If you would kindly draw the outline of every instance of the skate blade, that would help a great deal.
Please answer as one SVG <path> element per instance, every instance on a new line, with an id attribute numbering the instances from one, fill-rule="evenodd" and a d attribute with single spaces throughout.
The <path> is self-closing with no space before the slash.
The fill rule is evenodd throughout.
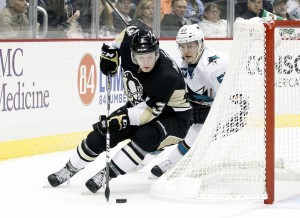
<path id="1" fill-rule="evenodd" d="M 58 186 L 54 187 L 49 184 L 49 182 L 47 182 L 41 187 L 46 188 L 55 188 L 63 186 L 70 186 L 70 181 L 66 181 L 68 182 L 61 184 Z"/>
<path id="2" fill-rule="evenodd" d="M 45 184 L 41 187 L 44 188 L 56 188 L 65 187 L 63 186 L 67 187 L 70 185 L 60 185 L 56 187 L 54 187 L 49 184 Z"/>
<path id="3" fill-rule="evenodd" d="M 158 180 L 156 179 L 160 178 L 152 174 L 150 174 L 149 176 L 148 174 L 148 179 L 153 180 Z"/>
<path id="4" fill-rule="evenodd" d="M 49 184 L 45 184 L 41 187 L 44 188 L 54 188 Z"/>
<path id="5" fill-rule="evenodd" d="M 81 192 L 81 195 L 91 195 L 95 193 L 93 193 L 88 190 L 85 190 Z"/>
<path id="6" fill-rule="evenodd" d="M 84 192 L 83 190 L 81 194 L 86 196 L 90 196 L 97 195 L 101 194 L 99 191 L 95 193 L 94 193 L 87 189 L 84 190 Z"/>

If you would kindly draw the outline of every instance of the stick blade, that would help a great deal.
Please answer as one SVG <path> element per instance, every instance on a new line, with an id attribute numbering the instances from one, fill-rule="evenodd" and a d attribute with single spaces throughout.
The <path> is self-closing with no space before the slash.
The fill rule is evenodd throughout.
<path id="1" fill-rule="evenodd" d="M 109 202 L 110 190 L 109 186 L 106 186 L 105 191 L 105 195 L 107 202 Z"/>

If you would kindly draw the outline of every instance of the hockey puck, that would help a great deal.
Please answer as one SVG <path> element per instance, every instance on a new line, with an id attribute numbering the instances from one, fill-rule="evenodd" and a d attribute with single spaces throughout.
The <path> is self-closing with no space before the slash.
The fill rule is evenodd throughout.
<path id="1" fill-rule="evenodd" d="M 127 203 L 127 199 L 116 199 L 116 203 Z"/>

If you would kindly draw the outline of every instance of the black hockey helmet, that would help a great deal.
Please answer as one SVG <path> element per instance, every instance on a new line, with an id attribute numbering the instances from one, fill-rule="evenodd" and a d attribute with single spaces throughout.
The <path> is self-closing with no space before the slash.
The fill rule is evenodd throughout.
<path id="1" fill-rule="evenodd" d="M 147 53 L 151 52 L 156 51 L 159 49 L 159 42 L 157 38 L 152 32 L 153 31 L 147 31 L 139 30 L 134 36 L 132 40 L 130 48 L 131 48 L 131 52 L 136 54 L 139 53 Z"/>

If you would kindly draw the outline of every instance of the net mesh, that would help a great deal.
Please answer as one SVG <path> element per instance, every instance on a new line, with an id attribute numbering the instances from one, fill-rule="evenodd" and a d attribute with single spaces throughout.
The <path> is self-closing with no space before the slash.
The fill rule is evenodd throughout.
<path id="1" fill-rule="evenodd" d="M 222 84 L 217 95 L 208 117 L 195 143 L 190 150 L 179 163 L 152 185 L 151 190 L 151 194 L 159 197 L 178 198 L 245 198 L 243 197 L 261 199 L 266 198 L 265 183 L 265 72 L 264 68 L 265 52 L 265 33 L 263 23 L 240 22 L 236 22 L 234 26 L 234 32 L 233 47 L 231 53 L 229 66 Z"/>
<path id="2" fill-rule="evenodd" d="M 226 74 L 207 119 L 195 143 L 187 154 L 183 157 L 181 161 L 152 185 L 150 193 L 158 198 L 203 199 L 267 199 L 266 186 L 266 121 L 266 90 L 265 83 L 268 77 L 265 71 L 265 61 L 269 54 L 265 50 L 266 35 L 264 23 L 244 20 L 234 23 L 234 36 L 229 65 Z M 278 27 L 274 34 L 279 33 L 280 37 L 275 38 L 275 167 L 289 173 L 298 173 L 300 166 L 300 121 L 300 29 L 298 23 L 298 27 Z M 293 178 L 300 179 L 300 175 Z"/>
<path id="3" fill-rule="evenodd" d="M 299 173 L 300 165 L 300 137 L 298 137 L 300 134 L 300 49 L 299 45 L 300 41 L 300 28 L 299 27 L 289 28 L 284 27 L 278 28 L 281 39 L 281 44 L 275 50 L 275 95 L 276 93 L 275 102 L 275 154 L 277 167 L 287 171 Z"/>

